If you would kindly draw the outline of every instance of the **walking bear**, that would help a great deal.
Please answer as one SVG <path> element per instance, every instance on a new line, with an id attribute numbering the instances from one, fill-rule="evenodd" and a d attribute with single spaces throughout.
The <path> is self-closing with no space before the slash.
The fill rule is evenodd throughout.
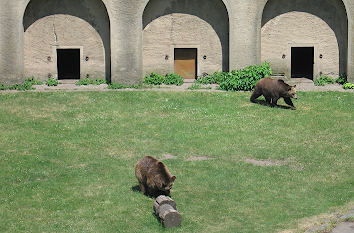
<path id="1" fill-rule="evenodd" d="M 295 89 L 296 85 L 292 86 L 291 86 L 287 84 L 282 80 L 281 79 L 277 80 L 269 78 L 264 78 L 260 80 L 257 83 L 250 99 L 251 102 L 257 102 L 255 101 L 259 96 L 263 95 L 265 98 L 266 102 L 272 106 L 272 107 L 277 106 L 277 102 L 279 98 L 283 98 L 286 104 L 290 105 L 292 109 L 296 109 L 292 102 L 291 98 L 297 99 L 296 91 Z"/>
<path id="2" fill-rule="evenodd" d="M 135 170 L 135 174 L 139 182 L 139 186 L 142 193 L 146 195 L 156 197 L 160 195 L 165 195 L 170 196 L 170 191 L 174 183 L 176 176 L 171 176 L 166 167 L 165 164 L 157 159 L 150 156 L 146 156 L 137 162 Z"/>

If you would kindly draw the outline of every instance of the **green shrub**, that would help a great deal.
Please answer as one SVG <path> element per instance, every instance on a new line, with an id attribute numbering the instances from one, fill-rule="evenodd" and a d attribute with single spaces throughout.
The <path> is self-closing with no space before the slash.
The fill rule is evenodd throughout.
<path id="1" fill-rule="evenodd" d="M 175 85 L 179 86 L 183 84 L 184 83 L 184 79 L 179 75 L 174 73 L 168 74 L 165 76 L 153 72 L 149 75 L 146 75 L 144 78 L 143 82 L 144 84 L 153 85 L 160 85 L 164 84 L 169 85 Z"/>
<path id="2" fill-rule="evenodd" d="M 244 69 L 240 70 L 234 70 L 228 73 L 224 80 L 220 83 L 220 89 L 228 91 L 249 91 L 253 89 L 258 81 L 263 78 L 271 75 L 272 71 L 269 63 L 266 62 L 261 65 L 257 66 L 249 66 Z"/>
<path id="3" fill-rule="evenodd" d="M 46 85 L 49 86 L 57 86 L 59 84 L 58 80 L 51 78 L 50 78 L 46 81 Z"/>
<path id="4" fill-rule="evenodd" d="M 7 90 L 8 88 L 6 85 L 2 84 L 0 84 L 0 90 Z"/>
<path id="5" fill-rule="evenodd" d="M 347 83 L 347 75 L 345 74 L 340 75 L 335 81 L 337 81 L 335 82 L 342 85 L 346 83 Z"/>
<path id="6" fill-rule="evenodd" d="M 83 78 L 85 79 L 81 79 L 74 84 L 79 85 L 97 85 L 106 84 L 107 82 L 103 79 L 95 79 Z"/>
<path id="7" fill-rule="evenodd" d="M 184 82 L 184 80 L 180 75 L 173 73 L 169 74 L 167 74 L 164 78 L 163 83 L 167 85 L 174 85 L 181 86 Z"/>
<path id="8" fill-rule="evenodd" d="M 212 75 L 208 75 L 201 77 L 197 77 L 199 78 L 195 81 L 198 83 L 203 84 L 219 84 L 225 80 L 229 75 L 229 72 L 222 72 L 218 71 L 216 73 L 215 71 Z"/>
<path id="9" fill-rule="evenodd" d="M 24 82 L 26 84 L 37 85 L 41 85 L 44 83 L 41 81 L 37 80 L 33 77 L 30 77 L 26 78 Z"/>
<path id="10" fill-rule="evenodd" d="M 125 84 L 115 83 L 113 83 L 109 85 L 108 88 L 111 89 L 122 89 L 129 88 L 129 86 Z"/>
<path id="11" fill-rule="evenodd" d="M 26 78 L 23 84 L 14 84 L 9 86 L 2 84 L 0 84 L 0 90 L 17 90 L 22 91 L 29 90 L 33 90 L 36 89 L 32 86 L 34 85 L 40 85 L 44 83 L 42 82 L 37 80 L 36 81 L 34 77 L 28 77 L 30 78 Z"/>
<path id="12" fill-rule="evenodd" d="M 205 87 L 204 87 L 197 83 L 195 83 L 186 89 L 190 90 L 194 90 L 205 89 L 211 89 L 213 88 L 209 86 Z"/>
<path id="13" fill-rule="evenodd" d="M 343 87 L 345 89 L 354 89 L 354 84 L 348 82 L 344 84 Z"/>
<path id="14" fill-rule="evenodd" d="M 155 85 L 159 85 L 163 84 L 164 78 L 165 77 L 161 75 L 153 72 L 149 75 L 146 75 L 144 78 L 143 83 L 146 84 Z"/>
<path id="15" fill-rule="evenodd" d="M 315 79 L 314 84 L 316 86 L 324 86 L 326 84 L 334 84 L 335 82 L 335 80 L 331 77 L 325 75 L 321 75 L 321 76 Z"/>

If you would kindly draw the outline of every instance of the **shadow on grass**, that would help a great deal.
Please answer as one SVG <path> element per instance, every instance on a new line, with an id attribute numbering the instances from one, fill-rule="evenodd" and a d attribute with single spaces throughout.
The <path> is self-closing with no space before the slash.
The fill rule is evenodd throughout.
<path id="1" fill-rule="evenodd" d="M 131 189 L 133 192 L 141 192 L 139 185 L 135 185 L 137 186 L 132 186 Z"/>
<path id="2" fill-rule="evenodd" d="M 153 193 L 145 194 L 144 195 L 150 198 L 155 199 L 159 196 L 162 195 L 169 196 L 171 195 L 162 191 L 161 192 L 157 192 Z M 133 192 L 141 192 L 141 190 L 139 186 L 140 185 L 135 185 L 137 186 L 132 186 L 131 189 Z"/>
<path id="3" fill-rule="evenodd" d="M 250 101 L 253 103 L 258 104 L 264 106 L 273 107 L 283 109 L 290 109 L 295 110 L 289 106 L 279 105 L 273 106 L 269 104 L 264 100 L 254 100 L 254 102 Z"/>

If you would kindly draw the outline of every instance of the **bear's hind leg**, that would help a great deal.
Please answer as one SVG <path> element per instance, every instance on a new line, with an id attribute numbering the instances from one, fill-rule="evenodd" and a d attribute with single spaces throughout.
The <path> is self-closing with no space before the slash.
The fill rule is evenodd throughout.
<path id="1" fill-rule="evenodd" d="M 277 106 L 277 102 L 279 98 L 280 97 L 275 96 L 277 97 L 273 97 L 272 100 L 272 104 L 273 108 L 275 106 Z"/>
<path id="2" fill-rule="evenodd" d="M 255 100 L 260 96 L 262 95 L 262 92 L 258 91 L 260 90 L 255 89 L 254 92 L 253 91 L 251 98 L 250 96 L 250 101 L 254 103 L 257 102 Z"/>
<path id="3" fill-rule="evenodd" d="M 267 104 L 272 106 L 271 99 L 271 97 L 269 96 L 265 96 L 265 99 Z"/>
<path id="4" fill-rule="evenodd" d="M 291 98 L 287 97 L 284 97 L 284 100 L 286 104 L 290 105 L 292 109 L 296 109 L 296 107 L 294 106 L 292 101 Z"/>

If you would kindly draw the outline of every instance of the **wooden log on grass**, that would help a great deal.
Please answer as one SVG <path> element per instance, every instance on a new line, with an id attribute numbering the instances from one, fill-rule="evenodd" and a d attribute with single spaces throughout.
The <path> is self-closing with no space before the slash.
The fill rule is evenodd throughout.
<path id="1" fill-rule="evenodd" d="M 155 214 L 158 216 L 158 210 L 160 206 L 164 204 L 168 204 L 172 206 L 175 210 L 177 210 L 175 201 L 169 197 L 167 196 L 161 195 L 157 197 L 154 203 L 154 206 L 153 206 Z"/>
<path id="2" fill-rule="evenodd" d="M 182 217 L 171 205 L 167 204 L 164 204 L 160 206 L 159 211 L 159 217 L 163 226 L 166 227 L 177 227 L 181 225 L 182 221 Z"/>
<path id="3" fill-rule="evenodd" d="M 160 220 L 163 226 L 166 227 L 176 227 L 181 225 L 182 221 L 182 217 L 178 211 L 177 210 L 175 201 L 173 200 L 169 197 L 162 195 L 155 200 L 153 208 L 154 208 L 155 214 Z"/>

